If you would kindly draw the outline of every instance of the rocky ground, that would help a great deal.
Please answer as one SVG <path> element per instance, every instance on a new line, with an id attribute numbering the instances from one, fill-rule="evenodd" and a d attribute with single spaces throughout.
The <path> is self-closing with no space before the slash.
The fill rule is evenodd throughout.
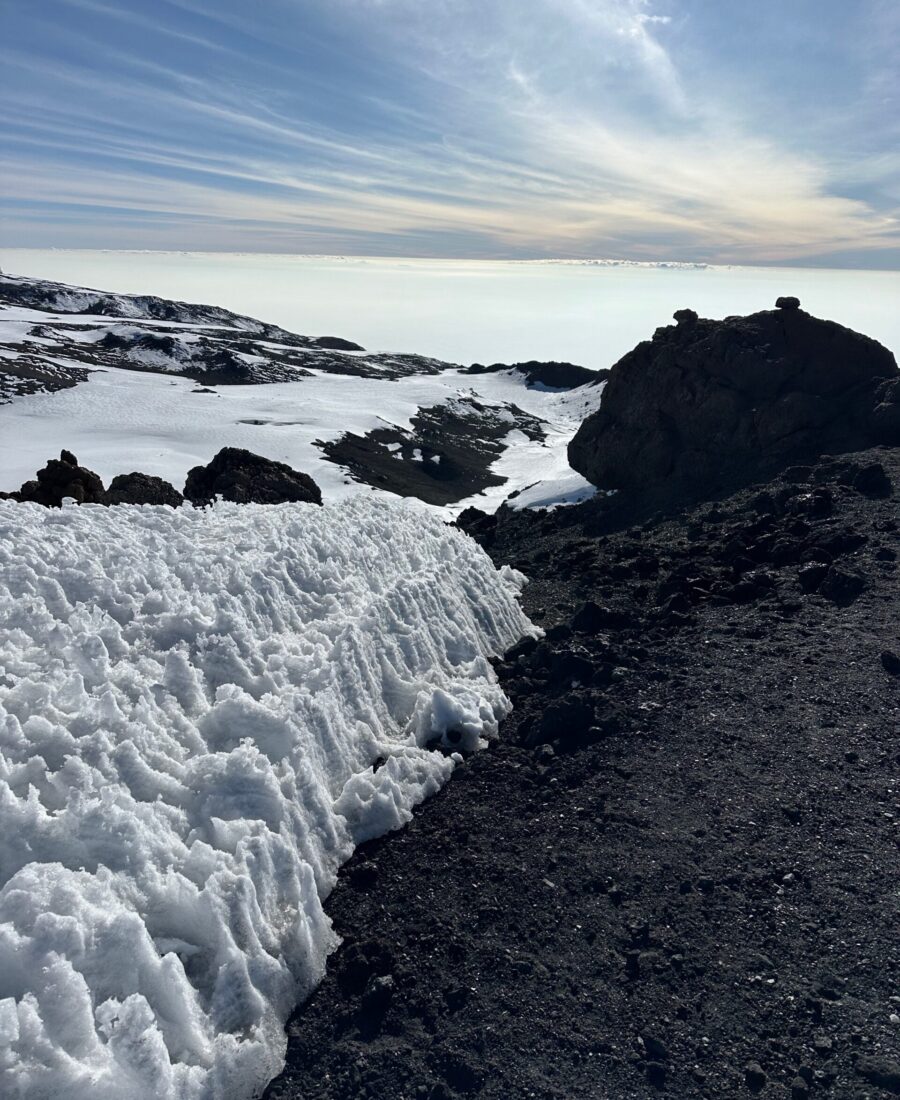
<path id="1" fill-rule="evenodd" d="M 896 982 L 900 816 L 900 629 L 896 612 L 900 451 L 880 449 L 790 470 L 772 482 L 665 519 L 584 505 L 540 518 L 503 511 L 497 520 L 470 514 L 464 522 L 499 562 L 513 561 L 531 577 L 525 607 L 548 630 L 545 641 L 523 645 L 498 667 L 516 708 L 494 747 L 471 758 L 404 831 L 363 846 L 348 865 L 327 907 L 344 941 L 318 991 L 290 1022 L 287 1068 L 266 1092 L 268 1100 L 331 1098 L 609 1098 L 881 1098 L 900 1093 L 900 997 Z"/>

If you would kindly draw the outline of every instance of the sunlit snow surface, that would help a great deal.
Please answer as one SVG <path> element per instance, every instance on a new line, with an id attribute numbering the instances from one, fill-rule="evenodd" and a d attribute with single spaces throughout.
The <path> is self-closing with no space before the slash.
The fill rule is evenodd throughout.
<path id="1" fill-rule="evenodd" d="M 195 383 L 169 375 L 104 368 L 73 388 L 19 398 L 0 408 L 0 489 L 16 489 L 65 446 L 107 482 L 115 475 L 133 470 L 165 478 L 180 489 L 191 466 L 208 462 L 222 446 L 239 446 L 311 474 L 329 501 L 364 492 L 371 495 L 371 487 L 352 481 L 344 469 L 327 459 L 315 442 L 335 439 L 348 430 L 360 434 L 385 425 L 406 428 L 420 408 L 443 403 L 463 394 L 497 405 L 511 403 L 548 421 L 545 441 L 531 441 L 517 433 L 510 439 L 511 449 L 493 468 L 510 481 L 443 510 L 456 513 L 470 503 L 492 511 L 511 493 L 561 470 L 580 485 L 588 485 L 567 466 L 566 447 L 582 418 L 598 404 L 602 390 L 554 394 L 528 389 L 521 378 L 506 374 L 471 376 L 453 370 L 437 376 L 413 376 L 397 381 L 320 373 L 296 382 L 222 387 L 212 393 L 197 392 Z"/>
<path id="2" fill-rule="evenodd" d="M 424 746 L 440 735 L 469 748 L 493 734 L 509 706 L 487 660 L 533 630 L 517 604 L 521 576 L 495 567 L 472 540 L 421 510 L 359 497 L 327 507 L 218 505 L 210 510 L 82 506 L 55 510 L 0 501 L 0 976 L 0 1095 L 38 1100 L 222 1100 L 251 1097 L 281 1066 L 286 1014 L 318 981 L 334 938 L 320 904 L 355 843 L 404 823 L 413 807 L 447 780 L 454 761 Z"/>
<path id="3" fill-rule="evenodd" d="M 189 349 L 212 334 L 226 346 L 244 339 L 257 322 L 234 316 L 238 329 L 144 319 L 125 326 L 117 317 L 70 314 L 14 306 L 0 308 L 0 490 L 15 490 L 63 448 L 68 449 L 106 481 L 133 470 L 164 478 L 180 489 L 191 466 L 207 463 L 224 445 L 241 447 L 311 474 L 329 502 L 373 489 L 327 458 L 321 446 L 350 432 L 361 436 L 376 429 L 391 428 L 406 432 L 421 409 L 473 401 L 510 429 L 491 471 L 505 481 L 440 508 L 449 517 L 471 504 L 492 511 L 514 493 L 513 506 L 539 500 L 540 506 L 570 503 L 594 492 L 568 465 L 566 446 L 583 419 L 600 404 L 602 382 L 561 393 L 530 385 L 518 371 L 472 375 L 454 366 L 429 360 L 401 364 L 406 370 L 421 364 L 440 373 L 413 372 L 396 378 L 400 359 L 341 352 L 327 352 L 329 369 L 316 368 L 317 358 L 300 358 L 300 369 L 274 362 L 290 380 L 205 387 L 182 375 Z M 70 388 L 27 394 L 2 392 L 3 361 L 14 363 L 22 357 L 62 371 L 75 368 L 88 377 Z M 152 349 L 115 351 L 98 360 L 83 357 L 84 347 L 99 347 L 109 338 L 144 334 L 175 339 L 180 358 Z M 512 407 L 541 420 L 542 439 L 531 438 L 518 429 Z M 67 290 L 73 308 L 88 308 L 84 290 Z M 138 309 L 139 303 L 123 297 L 121 307 Z M 263 357 L 258 357 L 260 371 L 274 369 Z M 364 364 L 371 374 L 346 373 Z"/>

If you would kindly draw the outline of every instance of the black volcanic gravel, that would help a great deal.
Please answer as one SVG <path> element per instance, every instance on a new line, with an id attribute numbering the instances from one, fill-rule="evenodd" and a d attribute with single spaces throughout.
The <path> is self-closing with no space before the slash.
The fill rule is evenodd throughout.
<path id="1" fill-rule="evenodd" d="M 265 1093 L 268 1100 L 512 1098 L 813 1098 L 872 1100 L 900 1094 L 900 852 L 900 621 L 897 616 L 899 451 L 880 450 L 825 462 L 685 514 L 620 530 L 590 505 L 544 517 L 515 514 L 465 520 L 499 564 L 511 560 L 531 576 L 525 607 L 548 631 L 547 639 L 512 652 L 497 669 L 516 706 L 494 747 L 469 759 L 403 831 L 362 846 L 347 866 L 327 906 L 343 942 L 317 992 L 290 1020 L 287 1068 Z"/>

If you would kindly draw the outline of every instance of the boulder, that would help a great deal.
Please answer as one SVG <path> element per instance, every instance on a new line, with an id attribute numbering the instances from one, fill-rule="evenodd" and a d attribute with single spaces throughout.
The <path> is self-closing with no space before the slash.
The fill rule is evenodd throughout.
<path id="1" fill-rule="evenodd" d="M 194 467 L 188 473 L 183 496 L 196 505 L 208 504 L 220 495 L 225 500 L 241 503 L 279 504 L 289 502 L 322 503 L 321 491 L 311 477 L 283 463 L 270 460 L 242 449 L 227 447 L 219 451 L 208 465 Z"/>
<path id="2" fill-rule="evenodd" d="M 796 298 L 779 298 L 777 309 L 719 321 L 697 318 L 689 309 L 676 312 L 677 324 L 659 328 L 651 340 L 643 342 L 612 367 L 600 408 L 585 420 L 568 447 L 571 466 L 600 488 L 669 501 L 683 496 L 697 499 L 723 489 L 764 479 L 788 465 L 826 453 L 840 453 L 900 441 L 900 381 L 894 355 L 876 341 L 833 322 L 817 319 L 801 309 Z"/>
<path id="3" fill-rule="evenodd" d="M 36 479 L 26 482 L 17 493 L 10 495 L 15 499 L 24 502 L 34 502 L 50 507 L 61 507 L 63 499 L 71 498 L 80 503 L 105 503 L 105 490 L 101 478 L 95 473 L 79 465 L 76 457 L 70 451 L 62 450 L 59 459 L 50 459 L 44 468 L 38 471 Z"/>
<path id="4" fill-rule="evenodd" d="M 168 505 L 174 507 L 180 507 L 184 502 L 184 498 L 174 487 L 163 479 L 137 472 L 117 476 L 112 481 L 106 495 L 106 503 L 111 505 L 132 504 Z"/>

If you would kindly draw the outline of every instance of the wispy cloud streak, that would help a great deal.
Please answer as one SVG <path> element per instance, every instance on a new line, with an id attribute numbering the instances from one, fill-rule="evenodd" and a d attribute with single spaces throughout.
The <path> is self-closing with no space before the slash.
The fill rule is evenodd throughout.
<path id="1" fill-rule="evenodd" d="M 9 0 L 11 33 L 3 50 L 3 211 L 7 243 L 144 247 L 260 248 L 399 254 L 662 257 L 730 262 L 821 261 L 833 254 L 860 264 L 896 264 L 900 251 L 900 192 L 894 123 L 878 109 L 898 95 L 881 43 L 898 29 L 889 5 L 872 0 L 859 15 L 856 55 L 829 120 L 804 113 L 804 88 L 795 88 L 802 128 L 767 109 L 779 72 L 756 97 L 742 97 L 740 74 L 729 68 L 727 28 L 705 29 L 673 2 L 638 0 L 470 0 L 272 0 L 251 10 L 236 0 L 133 0 L 114 6 L 104 0 Z M 865 140 L 842 140 L 862 112 L 869 122 Z M 756 33 L 765 37 L 767 0 L 762 0 Z"/>

